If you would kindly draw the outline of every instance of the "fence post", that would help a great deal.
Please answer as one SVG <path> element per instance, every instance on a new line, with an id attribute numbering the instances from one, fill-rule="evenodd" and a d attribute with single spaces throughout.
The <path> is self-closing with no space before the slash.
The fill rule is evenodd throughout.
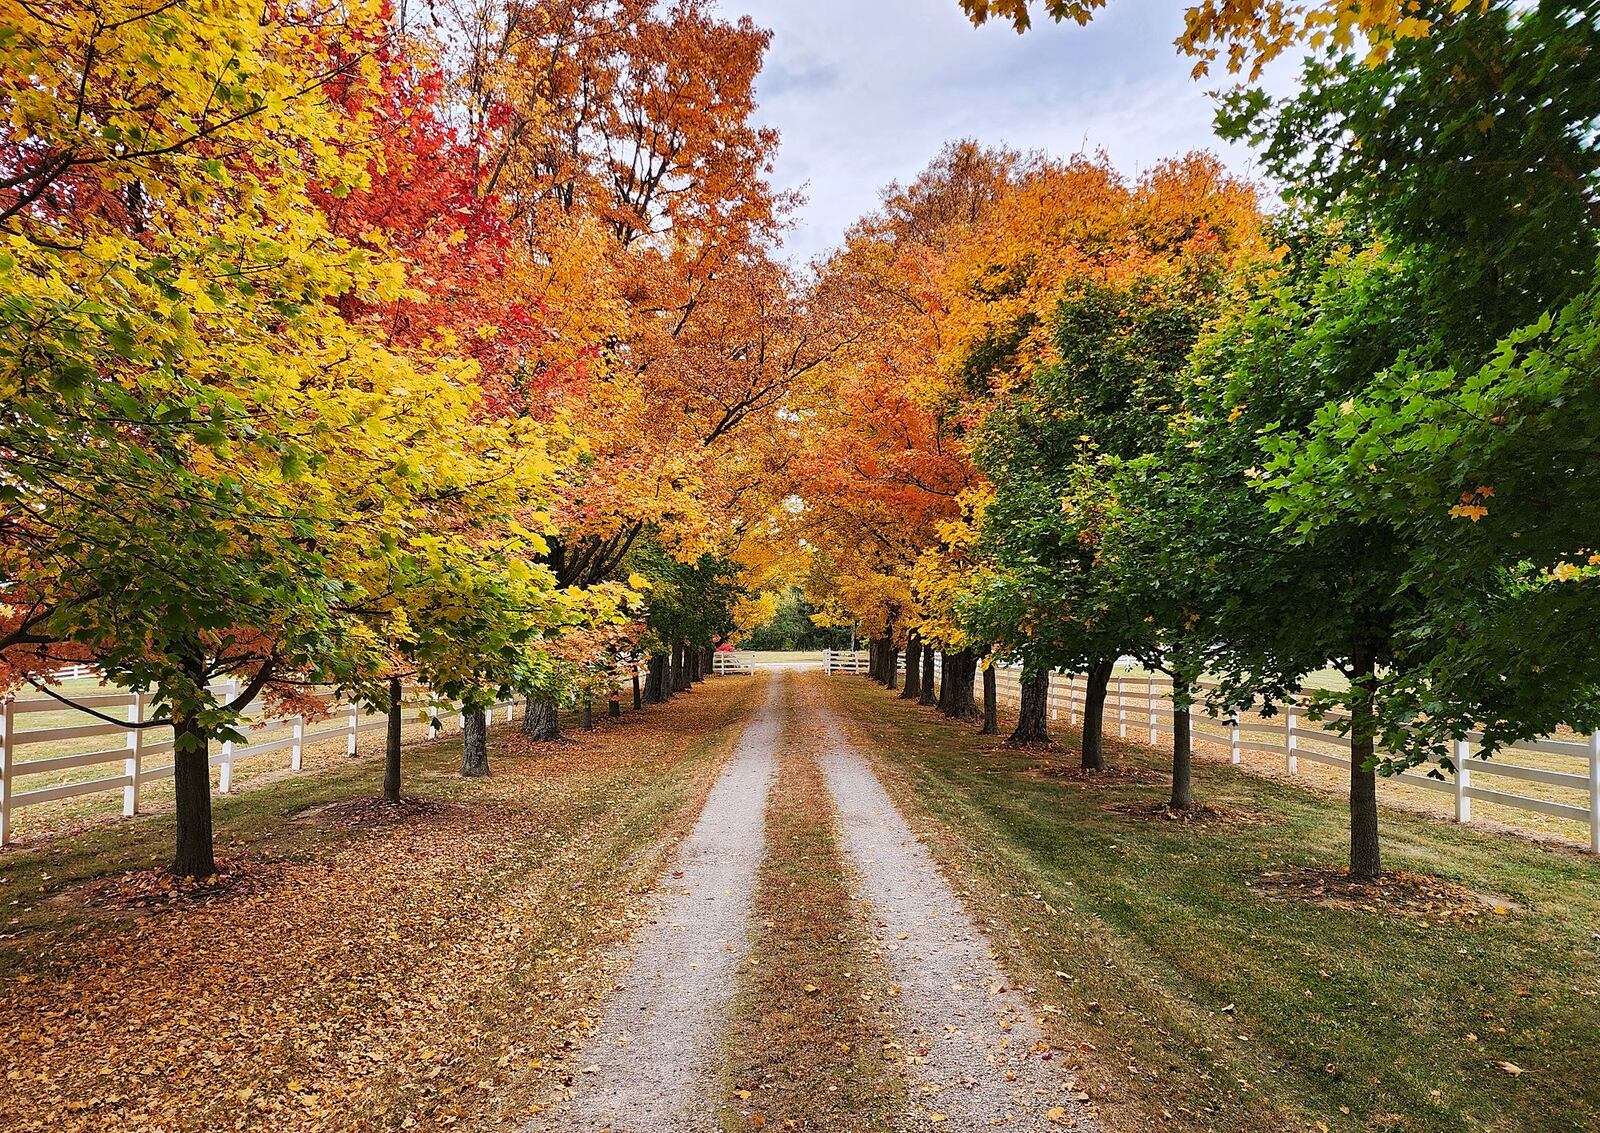
<path id="1" fill-rule="evenodd" d="M 1239 718 L 1235 716 L 1230 721 L 1230 760 L 1232 764 L 1239 765 L 1242 759 L 1241 742 L 1241 730 Z"/>
<path id="2" fill-rule="evenodd" d="M 294 716 L 292 723 L 292 738 L 290 771 L 302 771 L 303 758 L 304 714 Z"/>
<path id="3" fill-rule="evenodd" d="M 1067 698 L 1069 725 L 1078 725 L 1077 697 L 1075 681 L 1075 674 L 1069 674 L 1067 682 Z"/>
<path id="4" fill-rule="evenodd" d="M 1600 854 L 1600 729 L 1590 735 L 1589 754 L 1590 819 L 1590 848 L 1593 853 Z"/>
<path id="5" fill-rule="evenodd" d="M 1126 721 L 1127 712 L 1124 703 L 1124 679 L 1119 676 L 1116 680 L 1116 703 L 1119 726 L 1119 738 L 1125 739 L 1127 734 Z"/>
<path id="6" fill-rule="evenodd" d="M 125 760 L 124 774 L 131 781 L 124 788 L 123 811 L 124 817 L 132 817 L 139 813 L 142 778 L 142 756 L 144 729 L 139 727 L 131 727 L 128 732 L 127 741 L 128 755 Z M 132 724 L 143 723 L 144 696 L 143 692 L 133 692 L 128 707 L 128 721 Z"/>
<path id="7" fill-rule="evenodd" d="M 1159 746 L 1158 725 L 1158 689 L 1155 676 L 1147 677 L 1148 707 L 1148 722 L 1149 746 L 1154 747 Z"/>
<path id="8" fill-rule="evenodd" d="M 7 692 L 0 700 L 0 845 L 9 844 L 11 836 L 11 800 L 13 792 L 14 742 L 14 697 Z"/>
<path id="9" fill-rule="evenodd" d="M 360 715 L 359 706 L 356 702 L 352 702 L 349 707 L 349 715 L 347 731 L 347 756 L 354 758 L 357 753 L 357 743 L 359 720 Z"/>
<path id="10" fill-rule="evenodd" d="M 1298 769 L 1297 749 L 1298 745 L 1298 738 L 1295 734 L 1298 723 L 1295 700 L 1291 696 L 1286 703 L 1286 743 L 1285 750 L 1287 771 L 1292 774 L 1297 773 Z"/>
<path id="11" fill-rule="evenodd" d="M 225 794 L 230 793 L 232 786 L 234 751 L 235 746 L 233 741 L 229 740 L 223 743 L 222 760 L 219 781 L 219 792 Z M 228 702 L 232 703 L 237 697 L 237 680 L 230 679 L 225 684 L 225 696 Z"/>
<path id="12" fill-rule="evenodd" d="M 1455 816 L 1458 823 L 1469 823 L 1471 819 L 1471 798 L 1467 793 L 1471 785 L 1471 773 L 1466 763 L 1471 751 L 1469 740 L 1460 739 L 1455 742 L 1455 761 L 1456 769 L 1455 792 Z"/>

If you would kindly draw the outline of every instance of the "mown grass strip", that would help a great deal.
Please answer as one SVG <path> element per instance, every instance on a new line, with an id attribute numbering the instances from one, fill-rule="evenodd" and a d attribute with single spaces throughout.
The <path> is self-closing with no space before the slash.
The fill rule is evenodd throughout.
<path id="1" fill-rule="evenodd" d="M 897 800 L 930 843 L 976 914 L 989 918 L 1006 966 L 1035 985 L 1060 1045 L 1081 1059 L 1083 1079 L 1111 1130 L 1157 1128 L 1250 1131 L 1285 1129 L 1451 1133 L 1466 1129 L 1561 1131 L 1600 1127 L 1600 1045 L 1600 864 L 1585 856 L 1405 815 L 1385 815 L 1388 865 L 1445 879 L 1485 897 L 1483 907 L 1410 911 L 1338 906 L 1266 893 L 1264 876 L 1343 859 L 1343 817 L 1324 797 L 1217 765 L 1197 768 L 1197 797 L 1246 820 L 1189 826 L 1115 812 L 1157 801 L 1165 791 L 1159 755 L 1128 746 L 1113 753 L 1124 773 L 1082 783 L 1068 774 L 1074 751 L 1048 756 L 1009 750 L 896 701 L 864 681 L 836 678 L 829 686 Z"/>
<path id="2" fill-rule="evenodd" d="M 905 1106 L 905 1089 L 889 1016 L 888 988 L 862 908 L 850 895 L 846 869 L 836 837 L 836 815 L 815 757 L 818 738 L 797 719 L 791 701 L 776 782 L 767 808 L 767 854 L 759 877 L 755 905 L 757 938 L 745 968 L 727 1041 L 725 1077 L 728 1100 L 721 1117 L 723 1128 L 879 1133 L 894 1127 Z"/>

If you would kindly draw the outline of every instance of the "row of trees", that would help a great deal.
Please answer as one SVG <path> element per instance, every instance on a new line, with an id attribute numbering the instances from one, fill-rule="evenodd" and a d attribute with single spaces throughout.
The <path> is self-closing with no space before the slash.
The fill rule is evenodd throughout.
<path id="1" fill-rule="evenodd" d="M 1114 662 L 1127 655 L 1173 676 L 1182 720 L 1202 672 L 1221 678 L 1207 708 L 1225 717 L 1252 705 L 1271 711 L 1317 670 L 1338 669 L 1346 686 L 1312 701 L 1351 736 L 1351 872 L 1370 879 L 1381 871 L 1375 776 L 1418 764 L 1449 771 L 1455 739 L 1481 731 L 1480 754 L 1563 725 L 1588 730 L 1600 723 L 1600 656 L 1595 655 L 1600 559 L 1588 472 L 1600 465 L 1600 290 L 1600 152 L 1592 127 L 1600 94 L 1600 20 L 1590 3 L 1439 3 L 1308 8 L 1307 58 L 1298 92 L 1278 101 L 1246 84 L 1222 100 L 1222 132 L 1252 142 L 1283 191 L 1283 206 L 1265 215 L 1254 191 L 1199 154 L 1166 163 L 1129 183 L 1098 157 L 1058 161 L 954 145 L 913 186 L 892 188 L 829 268 L 882 297 L 896 324 L 873 341 L 903 344 L 894 359 L 853 351 L 817 417 L 804 537 L 818 548 L 814 592 L 865 619 L 883 641 L 1018 662 L 1024 667 L 1022 741 L 1045 739 L 1042 706 L 1050 669 L 1087 675 L 1083 765 L 1101 767 L 1101 705 Z M 1218 16 L 1268 4 L 1197 8 L 1186 45 L 1203 54 L 1222 42 L 1236 70 L 1276 53 L 1257 23 L 1215 23 Z M 1177 730 L 1173 805 L 1191 801 L 1187 729 Z M 891 382 L 902 399 L 861 397 L 871 381 Z M 972 4 L 975 13 L 1025 14 L 1025 5 Z M 841 470 L 825 465 L 828 451 L 853 453 Z"/>
<path id="2" fill-rule="evenodd" d="M 157 725 L 176 731 L 177 873 L 212 872 L 208 751 L 253 700 L 276 712 L 316 712 L 328 689 L 392 713 L 387 793 L 397 795 L 400 688 L 411 680 L 464 707 L 466 773 L 487 772 L 483 707 L 511 694 L 527 697 L 529 730 L 550 736 L 557 706 L 606 695 L 636 656 L 649 657 L 651 700 L 682 686 L 736 621 L 751 529 L 767 511 L 793 428 L 777 407 L 856 331 L 847 311 L 774 259 L 773 238 L 793 202 L 766 180 L 777 137 L 750 120 L 767 33 L 692 1 L 576 0 L 436 6 L 421 29 L 385 0 L 346 0 L 322 6 L 48 0 L 8 11 L 0 53 L 0 683 L 42 688 L 62 662 L 90 661 L 117 685 L 152 692 Z"/>

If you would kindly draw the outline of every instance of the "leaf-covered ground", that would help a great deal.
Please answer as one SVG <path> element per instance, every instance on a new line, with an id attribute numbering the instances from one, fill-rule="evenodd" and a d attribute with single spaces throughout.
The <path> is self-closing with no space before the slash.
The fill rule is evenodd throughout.
<path id="1" fill-rule="evenodd" d="M 1231 822 L 1173 823 L 1138 813 L 1166 795 L 1161 755 L 1135 745 L 1110 745 L 1113 762 L 1126 773 L 1091 778 L 1065 773 L 1076 760 L 1077 733 L 1062 729 L 1057 753 L 1016 752 L 902 702 L 860 678 L 837 678 L 828 687 L 899 804 L 988 923 L 1007 968 L 1037 988 L 1056 1043 L 1074 1061 L 1107 1129 L 1372 1131 L 1458 1133 L 1463 1130 L 1568 1131 L 1600 1127 L 1600 864 L 1590 857 L 1389 810 L 1383 816 L 1387 865 L 1401 874 L 1396 892 L 1366 900 L 1315 867 L 1340 864 L 1347 850 L 1343 814 L 1322 795 L 1209 762 L 1196 768 L 1196 797 L 1222 809 Z"/>
<path id="2" fill-rule="evenodd" d="M 169 854 L 170 819 L 155 816 L 0 856 L 0 1082 L 0 1125 L 9 1130 L 356 1130 L 519 1126 L 554 1080 L 570 1072 L 562 1055 L 590 1027 L 618 945 L 629 935 L 638 894 L 653 882 L 663 848 L 684 831 L 750 705 L 752 680 L 711 681 L 684 698 L 554 746 L 529 745 L 503 724 L 491 741 L 492 779 L 466 782 L 454 774 L 460 755 L 451 741 L 409 751 L 407 793 L 417 800 L 396 815 L 366 800 L 376 789 L 373 764 L 365 762 L 218 800 L 216 828 L 227 877 L 193 891 L 169 885 L 152 869 Z"/>

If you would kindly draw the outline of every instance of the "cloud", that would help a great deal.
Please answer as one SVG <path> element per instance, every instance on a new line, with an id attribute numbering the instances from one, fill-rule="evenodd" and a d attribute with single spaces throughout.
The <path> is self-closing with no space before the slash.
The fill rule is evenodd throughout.
<path id="1" fill-rule="evenodd" d="M 1213 136 L 1210 84 L 1189 78 L 1190 62 L 1172 46 L 1183 25 L 1183 0 L 1119 0 L 1087 27 L 1043 25 L 1020 37 L 1007 24 L 973 28 L 952 0 L 721 0 L 724 16 L 748 15 L 774 32 L 767 65 L 758 83 L 761 121 L 778 129 L 783 139 L 774 177 L 783 188 L 806 187 L 808 201 L 785 243 L 790 256 L 803 261 L 834 247 L 851 221 L 876 206 L 883 185 L 913 177 L 948 140 L 964 137 L 1059 155 L 1103 148 L 1118 167 L 1132 174 L 1171 154 L 1210 148 L 1241 173 L 1251 174 L 1250 154 Z"/>

